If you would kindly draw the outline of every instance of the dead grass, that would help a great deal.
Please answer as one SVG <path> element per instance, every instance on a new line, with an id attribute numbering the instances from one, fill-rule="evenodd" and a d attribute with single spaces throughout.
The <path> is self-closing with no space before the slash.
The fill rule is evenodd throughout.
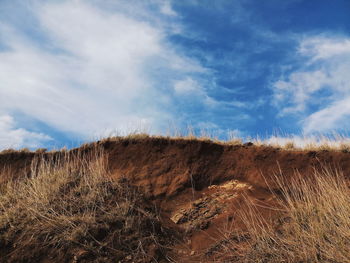
<path id="1" fill-rule="evenodd" d="M 167 235 L 161 227 L 154 207 L 150 206 L 136 190 L 129 185 L 126 179 L 116 182 L 111 180 L 106 169 L 106 157 L 102 150 L 94 150 L 88 152 L 80 151 L 74 154 L 65 152 L 58 157 L 54 155 L 46 158 L 38 157 L 32 163 L 32 177 L 14 182 L 9 182 L 3 187 L 0 199 L 0 252 L 3 262 L 40 262 L 51 258 L 51 262 L 118 262 L 139 261 L 146 262 L 161 256 L 163 239 Z"/>
<path id="2" fill-rule="evenodd" d="M 137 141 L 138 140 L 156 139 L 179 140 L 189 140 L 206 141 L 224 145 L 242 145 L 248 142 L 252 142 L 256 146 L 267 146 L 281 149 L 289 151 L 333 151 L 350 152 L 350 139 L 348 135 L 337 134 L 337 133 L 326 135 L 321 134 L 315 135 L 274 135 L 264 139 L 257 136 L 256 138 L 250 137 L 243 138 L 238 136 L 236 131 L 228 131 L 225 133 L 220 133 L 214 130 L 206 129 L 194 129 L 191 125 L 186 128 L 182 129 L 173 128 L 173 130 L 167 132 L 167 135 L 158 135 L 145 132 L 144 129 L 136 130 L 129 132 L 117 133 L 108 137 L 98 139 L 98 142 L 109 142 L 125 140 Z M 11 149 L 5 149 L 0 152 L 2 154 L 19 153 L 17 152 L 26 153 L 31 152 L 27 147 L 19 150 Z M 88 147 L 97 143 L 95 142 L 92 143 L 88 142 L 81 145 L 80 147 Z M 63 149 L 48 151 L 51 152 L 57 152 L 68 151 L 66 147 L 61 148 Z M 37 153 L 43 153 L 47 151 L 47 149 L 41 148 L 34 151 Z"/>
<path id="3" fill-rule="evenodd" d="M 287 182 L 282 175 L 274 177 L 280 188 L 280 192 L 275 194 L 279 205 L 270 209 L 275 209 L 275 213 L 271 220 L 264 218 L 254 202 L 248 202 L 248 209 L 242 210 L 239 217 L 245 225 L 246 232 L 225 231 L 224 247 L 224 253 L 231 255 L 232 262 L 236 261 L 254 263 L 276 262 L 301 263 L 350 263 L 350 191 L 342 174 L 325 168 L 321 171 L 316 171 L 308 177 L 297 176 L 291 182 Z"/>
<path id="4" fill-rule="evenodd" d="M 261 139 L 258 137 L 250 140 L 257 146 L 269 146 L 285 150 L 294 151 L 335 151 L 350 152 L 350 142 L 349 137 L 339 134 L 324 135 L 320 135 L 298 136 L 294 135 L 288 136 L 272 136 L 266 139 Z"/>
<path id="5" fill-rule="evenodd" d="M 100 141 L 136 140 L 142 140 L 152 138 L 161 138 L 171 140 L 188 140 L 207 141 L 224 145 L 242 145 L 246 142 L 251 142 L 256 146 L 268 146 L 289 151 L 335 151 L 350 152 L 350 141 L 349 137 L 339 134 L 332 134 L 328 136 L 324 135 L 296 136 L 272 136 L 266 139 L 256 138 L 241 138 L 237 136 L 236 132 L 228 131 L 227 134 L 221 134 L 221 137 L 227 139 L 219 139 L 220 136 L 213 131 L 203 129 L 196 131 L 193 127 L 189 126 L 187 129 L 181 130 L 176 129 L 171 136 L 152 135 L 137 131 L 130 133 L 125 136 L 120 136 L 105 138 Z"/>

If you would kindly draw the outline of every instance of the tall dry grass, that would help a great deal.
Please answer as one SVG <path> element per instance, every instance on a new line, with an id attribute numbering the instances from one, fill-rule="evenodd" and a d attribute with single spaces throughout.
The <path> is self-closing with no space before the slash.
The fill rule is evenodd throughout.
<path id="1" fill-rule="evenodd" d="M 248 208 L 241 211 L 239 217 L 244 224 L 246 231 L 242 232 L 232 231 L 230 233 L 226 231 L 225 252 L 231 254 L 232 262 L 281 263 L 279 262 L 298 263 L 350 263 L 350 191 L 344 176 L 339 172 L 324 168 L 322 171 L 314 171 L 314 174 L 307 177 L 299 175 L 290 181 L 285 179 L 283 175 L 275 176 L 275 180 L 279 183 L 280 191 L 274 192 L 278 205 L 269 208 L 274 210 L 274 216 L 268 219 L 262 216 L 259 206 L 253 201 L 247 201 Z"/>
<path id="2" fill-rule="evenodd" d="M 146 262 L 156 256 L 161 247 L 162 240 L 156 235 L 162 231 L 157 215 L 152 207 L 147 206 L 139 193 L 124 180 L 118 182 L 112 181 L 106 168 L 106 157 L 102 150 L 96 149 L 89 152 L 79 151 L 73 154 L 68 152 L 44 157 L 39 157 L 33 161 L 31 171 L 32 177 L 7 183 L 2 189 L 0 197 L 0 254 L 3 262 L 41 262 L 41 258 L 51 258 L 52 262 L 81 262 L 84 258 L 88 262 L 116 262 L 125 260 L 140 259 Z"/>

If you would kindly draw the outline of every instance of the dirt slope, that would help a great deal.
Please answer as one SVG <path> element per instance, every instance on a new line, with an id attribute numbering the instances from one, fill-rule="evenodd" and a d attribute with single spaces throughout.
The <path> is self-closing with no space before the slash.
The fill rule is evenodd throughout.
<path id="1" fill-rule="evenodd" d="M 115 179 L 125 177 L 145 195 L 152 204 L 156 205 L 163 225 L 180 233 L 179 243 L 171 249 L 170 258 L 179 262 L 194 262 L 203 261 L 206 257 L 208 262 L 213 262 L 217 257 L 214 252 L 220 249 L 220 241 L 223 237 L 222 229 L 234 222 L 236 227 L 241 225 L 236 216 L 237 210 L 242 208 L 244 196 L 257 200 L 264 206 L 272 205 L 274 201 L 267 187 L 266 183 L 273 187 L 277 186 L 271 178 L 280 171 L 288 178 L 294 177 L 296 171 L 307 177 L 313 169 L 328 166 L 342 170 L 346 176 L 350 174 L 350 153 L 344 152 L 337 152 L 287 151 L 275 148 L 262 146 L 257 147 L 249 143 L 244 145 L 236 145 L 220 144 L 209 141 L 159 138 L 143 138 L 141 139 L 122 139 L 97 142 L 108 154 L 108 163 L 109 169 Z M 12 152 L 5 154 L 0 154 L 0 169 L 6 170 L 9 175 L 12 171 L 19 177 L 30 173 L 30 162 L 37 154 Z M 261 208 L 261 212 L 265 213 L 267 218 L 273 216 L 273 212 L 267 209 Z M 93 146 L 87 145 L 83 149 L 87 151 Z M 47 153 L 55 155 L 60 153 Z"/>
<path id="2" fill-rule="evenodd" d="M 153 198 L 174 196 L 186 188 L 194 186 L 195 190 L 200 190 L 211 185 L 234 179 L 250 183 L 255 186 L 266 187 L 265 178 L 269 181 L 269 185 L 274 183 L 269 180 L 271 174 L 278 172 L 279 166 L 286 176 L 292 176 L 296 170 L 303 174 L 309 174 L 314 168 L 323 165 L 329 165 L 341 168 L 347 175 L 350 170 L 350 154 L 341 152 L 323 152 L 285 151 L 270 147 L 258 147 L 248 144 L 240 146 L 234 146 L 218 144 L 208 141 L 186 140 L 148 139 L 144 140 L 131 140 L 116 142 L 105 142 L 104 146 L 110 156 L 110 168 L 116 175 L 123 174 L 134 180 L 135 184 L 140 186 Z"/>

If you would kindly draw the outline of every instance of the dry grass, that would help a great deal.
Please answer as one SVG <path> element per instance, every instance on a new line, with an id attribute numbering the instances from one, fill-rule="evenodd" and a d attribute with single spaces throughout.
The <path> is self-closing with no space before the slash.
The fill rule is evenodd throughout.
<path id="1" fill-rule="evenodd" d="M 247 142 L 251 142 L 256 146 L 267 146 L 290 151 L 333 151 L 350 152 L 350 139 L 348 135 L 337 134 L 323 135 L 322 134 L 316 135 L 274 135 L 267 138 L 263 139 L 258 136 L 256 138 L 250 137 L 243 138 L 238 135 L 236 131 L 219 132 L 212 129 L 196 129 L 189 125 L 187 128 L 182 129 L 174 128 L 166 133 L 168 135 L 159 135 L 147 133 L 144 129 L 136 130 L 129 132 L 116 133 L 108 137 L 99 138 L 97 141 L 102 142 L 112 142 L 116 141 L 129 140 L 133 141 L 151 139 L 184 140 L 189 140 L 206 141 L 224 145 L 242 145 Z M 19 150 L 11 149 L 5 149 L 0 152 L 0 154 L 19 153 L 17 152 L 26 153 L 31 152 L 27 147 Z M 66 146 L 58 150 L 52 150 L 49 152 L 58 152 L 67 151 Z M 47 151 L 47 149 L 41 148 L 35 151 L 37 153 L 43 153 Z M 79 147 L 94 145 L 95 143 L 86 142 Z"/>
<path id="2" fill-rule="evenodd" d="M 106 169 L 106 158 L 101 150 L 94 150 L 90 152 L 64 153 L 44 159 L 38 157 L 32 164 L 32 177 L 22 180 L 8 183 L 2 190 L 0 198 L 0 252 L 3 262 L 39 262 L 43 258 L 55 258 L 54 262 L 86 262 L 116 262 L 128 259 L 141 259 L 145 262 L 153 259 L 160 253 L 162 240 L 158 238 L 157 234 L 163 231 L 153 207 L 146 204 L 141 195 L 124 180 L 117 182 L 111 180 Z M 167 236 L 163 232 L 161 236 Z"/>
<path id="3" fill-rule="evenodd" d="M 240 217 L 244 223 L 247 231 L 243 233 L 232 231 L 226 231 L 225 252 L 232 255 L 232 261 L 262 263 L 268 262 L 309 263 L 350 263 L 350 190 L 342 174 L 338 172 L 331 172 L 328 168 L 321 171 L 315 171 L 313 175 L 306 177 L 297 176 L 289 183 L 281 176 L 275 176 L 280 188 L 280 192 L 275 194 L 279 205 L 273 208 L 277 211 L 271 220 L 263 218 L 254 202 L 248 202 L 248 209 L 242 211 Z"/>
<path id="4" fill-rule="evenodd" d="M 335 151 L 350 152 L 350 142 L 349 137 L 339 134 L 332 134 L 330 135 L 320 135 L 298 136 L 272 136 L 266 139 L 260 139 L 259 137 L 255 139 L 251 139 L 255 145 L 260 146 L 269 146 L 277 148 L 281 148 L 285 150 L 296 151 Z"/>
<path id="5" fill-rule="evenodd" d="M 252 142 L 256 146 L 268 146 L 290 151 L 335 151 L 350 152 L 350 141 L 349 137 L 339 134 L 332 134 L 328 136 L 324 135 L 296 136 L 272 136 L 266 139 L 256 138 L 240 138 L 235 131 L 228 131 L 227 134 L 219 134 L 214 131 L 202 129 L 196 130 L 190 126 L 183 130 L 176 129 L 171 135 L 166 136 L 156 135 L 152 135 L 136 131 L 125 136 L 119 136 L 102 139 L 102 141 L 115 141 L 128 139 L 129 140 L 141 140 L 151 138 L 161 138 L 171 140 L 189 140 L 208 141 L 224 145 L 242 145 L 246 142 Z M 227 139 L 219 139 L 219 137 L 225 138 Z"/>

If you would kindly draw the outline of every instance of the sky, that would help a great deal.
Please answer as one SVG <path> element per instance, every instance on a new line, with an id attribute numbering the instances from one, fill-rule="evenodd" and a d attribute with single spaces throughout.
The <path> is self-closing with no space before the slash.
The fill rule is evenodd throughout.
<path id="1" fill-rule="evenodd" d="M 300 135 L 348 131 L 350 127 L 350 0 L 235 0 L 66 0 L 0 0 L 0 149 L 11 148 L 49 148 L 72 147 L 84 142 L 135 131 L 141 131 L 164 135 L 190 127 L 198 133 L 202 131 L 224 138 L 228 133 L 243 137 L 269 136 L 278 133 Z"/>

